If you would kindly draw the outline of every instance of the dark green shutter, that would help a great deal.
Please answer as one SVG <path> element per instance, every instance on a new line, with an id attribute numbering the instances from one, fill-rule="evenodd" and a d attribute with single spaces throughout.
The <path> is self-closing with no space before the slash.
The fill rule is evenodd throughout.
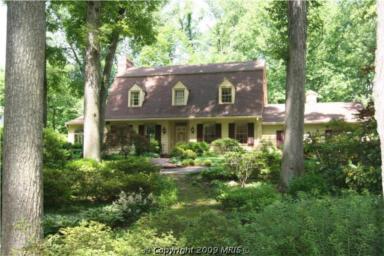
<path id="1" fill-rule="evenodd" d="M 221 124 L 220 123 L 216 123 L 215 127 L 216 133 L 215 131 L 216 136 L 216 140 L 217 139 L 221 138 Z"/>
<path id="2" fill-rule="evenodd" d="M 228 137 L 232 139 L 235 139 L 235 123 L 229 123 L 228 126 Z"/>
<path id="3" fill-rule="evenodd" d="M 160 145 L 161 143 L 161 125 L 156 125 L 155 128 L 155 139 Z"/>
<path id="4" fill-rule="evenodd" d="M 247 143 L 249 146 L 253 146 L 254 144 L 254 123 L 248 123 L 248 136 Z"/>
<path id="5" fill-rule="evenodd" d="M 139 127 L 138 131 L 139 135 L 144 136 L 145 128 L 145 126 L 143 125 L 139 125 L 138 129 Z"/>
<path id="6" fill-rule="evenodd" d="M 197 124 L 197 141 L 203 141 L 203 124 Z"/>

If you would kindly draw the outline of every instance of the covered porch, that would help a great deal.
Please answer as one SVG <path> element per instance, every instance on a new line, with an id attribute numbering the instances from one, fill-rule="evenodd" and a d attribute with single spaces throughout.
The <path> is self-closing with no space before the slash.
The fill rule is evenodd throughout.
<path id="1" fill-rule="evenodd" d="M 134 120 L 111 121 L 107 121 L 105 133 L 107 134 L 119 128 L 125 127 L 127 131 L 132 130 L 137 133 L 148 138 L 157 140 L 161 146 L 161 153 L 165 155 L 170 153 L 177 143 L 188 142 L 193 142 L 204 141 L 208 143 L 220 138 L 232 138 L 238 140 L 244 147 L 253 148 L 258 144 L 262 134 L 261 128 L 262 126 L 261 119 L 257 117 L 225 117 L 227 118 L 171 119 Z"/>

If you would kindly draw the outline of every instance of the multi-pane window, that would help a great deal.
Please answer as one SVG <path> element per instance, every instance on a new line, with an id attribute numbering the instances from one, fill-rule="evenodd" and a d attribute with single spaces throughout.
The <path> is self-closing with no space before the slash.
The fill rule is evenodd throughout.
<path id="1" fill-rule="evenodd" d="M 204 141 L 208 143 L 210 143 L 216 139 L 217 138 L 216 133 L 216 128 L 215 124 L 205 124 L 204 127 L 203 133 Z"/>
<path id="2" fill-rule="evenodd" d="M 235 129 L 235 136 L 236 140 L 240 142 L 241 143 L 247 143 L 248 137 L 248 127 L 247 123 L 238 123 L 240 124 L 236 124 Z"/>
<path id="3" fill-rule="evenodd" d="M 232 88 L 230 87 L 224 87 L 222 88 L 221 89 L 221 102 L 224 103 L 232 103 Z"/>
<path id="4" fill-rule="evenodd" d="M 185 103 L 185 90 L 183 89 L 176 89 L 175 92 L 175 105 L 184 105 Z"/>
<path id="5" fill-rule="evenodd" d="M 83 142 L 83 137 L 84 137 L 82 132 L 78 132 L 74 134 L 74 143 L 77 144 L 81 144 L 82 146 Z"/>
<path id="6" fill-rule="evenodd" d="M 138 91 L 131 91 L 130 100 L 130 105 L 133 106 L 139 106 L 139 104 L 140 92 Z"/>

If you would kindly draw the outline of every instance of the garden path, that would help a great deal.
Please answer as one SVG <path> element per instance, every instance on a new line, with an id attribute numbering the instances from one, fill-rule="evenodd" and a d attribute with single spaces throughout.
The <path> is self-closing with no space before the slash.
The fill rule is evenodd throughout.
<path id="1" fill-rule="evenodd" d="M 222 214 L 218 202 L 215 198 L 212 188 L 209 184 L 197 179 L 198 176 L 191 174 L 173 174 L 169 173 L 168 175 L 175 180 L 178 190 L 178 202 L 169 208 L 155 214 L 142 218 L 137 225 L 143 225 L 152 227 L 161 232 L 172 232 L 177 236 L 181 234 L 192 225 L 194 225 L 196 218 L 206 211 L 214 211 L 218 214 Z M 183 170 L 187 168 L 179 168 Z"/>

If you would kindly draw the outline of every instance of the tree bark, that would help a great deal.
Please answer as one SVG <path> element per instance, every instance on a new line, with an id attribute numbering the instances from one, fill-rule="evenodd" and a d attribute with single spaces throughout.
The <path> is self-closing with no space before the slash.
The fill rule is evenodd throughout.
<path id="1" fill-rule="evenodd" d="M 47 127 L 48 115 L 48 89 L 47 72 L 47 59 L 45 59 L 44 64 L 44 78 L 43 101 L 43 122 L 44 128 Z"/>
<path id="2" fill-rule="evenodd" d="M 43 103 L 44 70 L 45 52 L 45 3 L 37 1 L 33 2 L 18 2 L 8 1 L 6 58 L 5 91 L 4 157 L 2 192 L 2 238 L 1 255 L 29 255 L 34 254 L 23 252 L 23 248 L 41 239 L 42 235 L 41 223 L 43 210 L 42 205 L 42 157 Z"/>
<path id="3" fill-rule="evenodd" d="M 380 138 L 381 152 L 382 172 L 381 170 L 383 195 L 384 195 L 384 0 L 377 0 L 377 29 L 376 33 L 377 37 L 377 46 L 375 60 L 375 73 L 373 93 L 375 112 L 375 118 L 377 122 L 377 130 Z"/>
<path id="4" fill-rule="evenodd" d="M 305 0 L 290 0 L 288 3 L 288 32 L 289 48 L 287 72 L 286 85 L 286 97 L 285 138 L 283 151 L 282 168 L 281 175 L 282 185 L 286 188 L 293 177 L 302 174 L 304 170 L 303 139 L 304 121 L 304 96 L 306 53 L 306 4 Z"/>
<path id="5" fill-rule="evenodd" d="M 101 156 L 100 133 L 99 128 L 100 130 L 100 90 L 101 86 L 100 71 L 100 47 L 99 34 L 101 10 L 101 2 L 97 1 L 87 1 L 87 44 L 86 53 L 85 76 L 84 103 L 84 158 L 93 159 L 100 162 Z"/>
<path id="6" fill-rule="evenodd" d="M 112 69 L 113 61 L 117 47 L 120 33 L 118 31 L 114 31 L 112 34 L 109 44 L 107 55 L 106 54 L 103 73 L 101 89 L 100 94 L 100 118 L 99 122 L 100 128 L 100 145 L 103 145 L 104 137 L 105 117 L 106 101 L 108 94 L 109 83 Z"/>

